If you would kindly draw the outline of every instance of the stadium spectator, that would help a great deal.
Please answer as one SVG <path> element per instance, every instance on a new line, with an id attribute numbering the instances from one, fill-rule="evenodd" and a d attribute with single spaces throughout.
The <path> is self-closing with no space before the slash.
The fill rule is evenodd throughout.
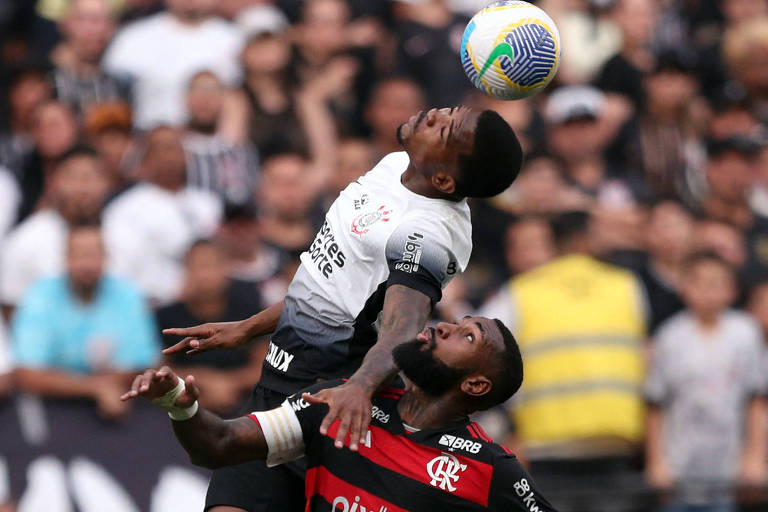
<path id="1" fill-rule="evenodd" d="M 614 133 L 606 115 L 606 98 L 602 92 L 592 86 L 567 86 L 554 91 L 547 100 L 545 118 L 548 124 L 548 148 L 553 157 L 557 159 L 567 180 L 583 192 L 595 196 L 610 177 L 609 170 L 603 154 Z"/>
<path id="2" fill-rule="evenodd" d="M 662 489 L 675 489 L 669 511 L 697 509 L 708 511 L 733 511 L 736 484 L 763 486 L 768 478 L 766 444 L 765 374 L 763 337 L 757 322 L 743 312 L 728 309 L 737 295 L 735 276 L 731 266 L 715 254 L 693 254 L 687 261 L 681 289 L 686 309 L 663 323 L 657 332 L 645 394 L 651 406 L 648 415 L 647 461 L 646 473 L 650 484 Z"/>
<path id="3" fill-rule="evenodd" d="M 225 256 L 212 242 L 198 241 L 193 244 L 187 252 L 185 260 L 185 276 L 181 300 L 157 310 L 156 316 L 159 329 L 181 326 L 188 327 L 208 322 L 222 322 L 235 321 L 265 307 L 254 283 L 228 279 Z M 257 343 L 230 351 L 211 351 L 192 358 L 182 355 L 169 356 L 168 364 L 178 372 L 194 374 L 205 390 L 200 402 L 207 408 L 221 414 L 232 414 L 260 377 L 262 363 L 266 350 L 266 343 Z M 166 347 L 176 344 L 180 338 L 165 335 L 162 343 Z"/>
<path id="4" fill-rule="evenodd" d="M 133 137 L 132 118 L 132 111 L 129 105 L 125 103 L 103 103 L 89 109 L 83 120 L 83 127 L 84 135 L 89 144 L 96 149 L 104 165 L 107 175 L 110 180 L 110 189 L 114 195 L 124 190 L 133 179 L 134 166 L 132 160 L 136 159 L 136 150 Z"/>
<path id="5" fill-rule="evenodd" d="M 215 2 L 211 0 L 167 0 L 168 11 L 158 13 L 123 27 L 116 35 L 104 58 L 104 64 L 107 71 L 119 77 L 129 79 L 132 83 L 135 114 L 134 121 L 137 128 L 148 129 L 160 124 L 182 125 L 185 120 L 184 97 L 186 87 L 192 75 L 202 69 L 211 69 L 225 84 L 234 85 L 241 75 L 237 65 L 237 57 L 242 47 L 242 37 L 233 25 L 211 15 Z"/>
<path id="6" fill-rule="evenodd" d="M 375 148 L 376 156 L 380 158 L 391 152 L 400 151 L 401 147 L 396 138 L 397 127 L 414 113 L 427 108 L 422 88 L 410 78 L 404 76 L 379 80 L 373 90 L 365 112 L 366 121 L 370 128 L 372 141 Z"/>
<path id="7" fill-rule="evenodd" d="M 332 202 L 345 187 L 369 171 L 375 164 L 377 160 L 374 145 L 366 139 L 360 138 L 348 138 L 340 141 L 336 154 L 337 158 L 331 183 L 326 191 L 326 199 Z"/>
<path id="8" fill-rule="evenodd" d="M 258 172 L 258 157 L 251 146 L 229 140 L 219 132 L 225 92 L 223 83 L 210 71 L 201 71 L 193 75 L 189 83 L 186 97 L 187 115 L 188 120 L 183 140 L 184 149 L 187 156 L 187 182 L 188 186 L 211 191 L 217 194 L 225 204 L 240 205 L 253 202 Z"/>
<path id="9" fill-rule="evenodd" d="M 213 236 L 222 216 L 222 206 L 219 200 L 212 192 L 187 186 L 186 165 L 181 132 L 172 128 L 162 125 L 148 133 L 145 141 L 146 147 L 140 173 L 142 180 L 111 202 L 104 211 L 104 224 L 105 236 L 131 239 L 122 252 L 115 255 L 117 271 L 132 278 L 149 298 L 159 304 L 165 304 L 175 300 L 181 290 L 182 280 L 182 258 L 195 239 Z"/>
<path id="10" fill-rule="evenodd" d="M 768 72 L 765 67 L 768 62 L 768 17 L 763 15 L 729 26 L 723 35 L 722 42 L 723 59 L 726 67 L 734 81 L 748 94 L 753 107 L 760 117 L 764 119 L 768 110 Z"/>
<path id="11" fill-rule="evenodd" d="M 670 52 L 657 58 L 653 69 L 644 76 L 644 102 L 639 115 L 631 118 L 622 128 L 616 139 L 608 150 L 608 158 L 612 169 L 625 173 L 651 197 L 690 197 L 688 176 L 700 163 L 693 157 L 702 153 L 697 139 L 696 112 L 703 109 L 697 98 L 697 82 L 692 72 L 695 65 L 695 56 L 680 55 Z"/>
<path id="12" fill-rule="evenodd" d="M 96 221 L 108 191 L 108 182 L 101 163 L 92 150 L 82 147 L 76 147 L 64 156 L 49 176 L 46 193 L 48 206 L 30 216 L 9 233 L 2 245 L 0 272 L 0 301 L 4 307 L 11 308 L 20 302 L 29 286 L 45 275 L 63 272 L 66 249 L 66 242 L 69 226 L 81 223 Z M 117 250 L 111 242 L 107 244 L 111 253 Z"/>
<path id="13" fill-rule="evenodd" d="M 534 153 L 529 156 L 525 162 L 519 177 L 507 191 L 493 200 L 496 206 L 517 215 L 538 214 L 548 214 L 577 209 L 587 208 L 592 202 L 592 198 L 566 181 L 558 161 L 546 154 L 538 154 Z"/>
<path id="14" fill-rule="evenodd" d="M 425 93 L 428 105 L 439 107 L 460 104 L 472 86 L 464 77 L 462 68 L 458 65 L 461 37 L 468 19 L 450 12 L 446 2 L 414 2 L 398 1 L 395 8 L 397 47 L 395 57 L 395 70 L 400 74 L 412 77 L 421 87 Z M 442 78 L 436 80 L 437 75 Z"/>
<path id="15" fill-rule="evenodd" d="M 45 184 L 49 175 L 58 163 L 59 159 L 77 143 L 78 133 L 78 126 L 72 111 L 63 103 L 51 101 L 38 106 L 33 116 L 32 135 L 34 143 L 34 149 L 25 160 L 19 179 L 22 195 L 22 200 L 19 210 L 18 220 L 23 220 L 37 209 L 44 206 L 48 199 L 44 195 Z"/>
<path id="16" fill-rule="evenodd" d="M 296 25 L 294 44 L 296 52 L 293 62 L 293 72 L 300 85 L 305 86 L 312 82 L 320 82 L 326 90 L 325 95 L 337 124 L 344 133 L 359 131 L 362 121 L 363 99 L 370 95 L 370 88 L 376 77 L 374 67 L 375 54 L 370 47 L 376 42 L 370 37 L 365 37 L 358 41 L 352 36 L 350 22 L 351 16 L 350 7 L 345 0 L 311 0 L 302 3 L 300 20 Z"/>
<path id="17" fill-rule="evenodd" d="M 289 69 L 291 62 L 291 49 L 287 36 L 268 32 L 253 35 L 246 44 L 241 56 L 244 78 L 243 85 L 234 98 L 237 111 L 241 113 L 241 125 L 239 131 L 239 140 L 248 140 L 256 146 L 261 156 L 266 159 L 271 154 L 289 151 L 307 151 L 307 141 L 302 124 L 297 115 L 292 94 L 294 88 Z"/>
<path id="18" fill-rule="evenodd" d="M 159 345 L 153 320 L 139 292 L 132 284 L 105 273 L 106 256 L 99 228 L 95 226 L 75 226 L 70 231 L 66 244 L 66 273 L 40 280 L 31 287 L 14 316 L 11 331 L 16 378 L 21 389 L 41 396 L 93 399 L 101 416 L 114 419 L 124 415 L 128 408 L 117 399 L 119 389 L 130 382 L 131 372 L 157 360 Z"/>
<path id="19" fill-rule="evenodd" d="M 694 222 L 692 216 L 680 203 L 673 200 L 665 200 L 657 203 L 651 207 L 646 227 L 646 244 L 648 252 L 647 260 L 637 273 L 644 285 L 647 296 L 650 317 L 648 323 L 648 331 L 651 335 L 661 323 L 683 308 L 680 292 L 685 261 L 692 249 L 694 229 Z"/>
<path id="20" fill-rule="evenodd" d="M 743 229 L 750 227 L 754 220 L 754 215 L 748 204 L 748 192 L 754 177 L 754 168 L 757 163 L 761 148 L 758 142 L 740 135 L 735 135 L 722 139 L 712 139 L 707 143 L 708 161 L 706 172 L 708 191 L 702 202 L 703 210 L 709 217 L 736 225 Z"/>
<path id="21" fill-rule="evenodd" d="M 705 217 L 697 222 L 694 229 L 693 248 L 694 252 L 713 252 L 730 264 L 735 269 L 739 269 L 739 277 L 742 284 L 747 281 L 743 271 L 748 257 L 744 232 L 737 227 L 729 223 Z"/>
<path id="22" fill-rule="evenodd" d="M 0 165 L 7 167 L 18 176 L 22 176 L 22 169 L 26 158 L 33 148 L 34 140 L 32 135 L 35 111 L 40 104 L 50 99 L 52 94 L 52 87 L 47 77 L 47 69 L 43 66 L 36 64 L 31 63 L 18 66 L 12 71 L 7 88 L 7 97 L 8 109 L 7 118 L 0 134 Z"/>
<path id="23" fill-rule="evenodd" d="M 502 293 L 482 314 L 494 315 L 515 330 L 524 358 L 525 380 L 519 397 L 513 404 L 515 449 L 529 461 L 531 470 L 551 492 L 552 503 L 562 511 L 614 512 L 640 509 L 643 501 L 635 494 L 642 488 L 638 468 L 639 449 L 643 440 L 644 414 L 641 388 L 644 377 L 642 343 L 645 333 L 642 287 L 630 272 L 600 263 L 590 255 L 589 215 L 583 212 L 567 212 L 552 221 L 559 257 L 515 278 Z M 605 491 L 621 487 L 626 494 L 619 495 Z"/>
<path id="24" fill-rule="evenodd" d="M 545 218 L 530 216 L 520 218 L 506 229 L 505 238 L 505 257 L 510 274 L 516 276 L 547 263 L 555 257 L 556 251 L 551 226 Z"/>
<path id="25" fill-rule="evenodd" d="M 654 66 L 654 57 L 652 45 L 658 24 L 659 8 L 656 3 L 643 0 L 618 0 L 612 3 L 611 19 L 621 30 L 622 37 L 621 49 L 613 56 L 607 60 L 598 75 L 596 82 L 597 87 L 606 92 L 617 93 L 626 97 L 636 108 L 640 108 L 644 99 L 643 82 L 644 74 Z"/>
<path id="26" fill-rule="evenodd" d="M 70 2 L 64 15 L 59 22 L 59 29 L 63 36 L 63 40 L 53 52 L 51 56 L 55 66 L 52 76 L 56 97 L 62 102 L 67 104 L 81 116 L 93 105 L 104 102 L 130 100 L 130 92 L 128 84 L 101 70 L 101 59 L 114 31 L 114 20 L 108 0 L 76 0 Z"/>
<path id="27" fill-rule="evenodd" d="M 308 247 L 317 230 L 310 215 L 314 202 L 317 198 L 317 190 L 311 186 L 309 163 L 299 154 L 284 154 L 274 156 L 262 163 L 262 180 L 259 188 L 259 212 L 262 240 L 281 251 L 287 256 L 295 257 Z"/>
<path id="28" fill-rule="evenodd" d="M 227 262 L 227 274 L 232 279 L 257 283 L 262 283 L 272 278 L 279 272 L 281 264 L 280 253 L 262 242 L 259 222 L 255 207 L 245 207 L 235 208 L 231 207 L 225 210 L 224 218 L 216 233 L 215 240 L 216 244 L 222 251 Z"/>

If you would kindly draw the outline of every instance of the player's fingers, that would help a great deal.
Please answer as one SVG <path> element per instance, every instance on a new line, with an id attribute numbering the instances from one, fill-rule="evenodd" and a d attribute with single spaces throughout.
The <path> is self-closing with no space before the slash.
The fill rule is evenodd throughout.
<path id="1" fill-rule="evenodd" d="M 146 392 L 150 389 L 150 385 L 154 376 L 156 372 L 152 369 L 147 369 L 144 373 L 138 390 L 140 394 Z"/>
<path id="2" fill-rule="evenodd" d="M 329 403 L 327 398 L 325 396 L 322 392 L 315 394 L 311 394 L 306 392 L 302 394 L 302 398 L 310 404 L 314 404 Z"/>
<path id="3" fill-rule="evenodd" d="M 345 439 L 349 430 L 349 423 L 350 423 L 348 419 L 342 419 L 339 426 L 335 439 L 334 446 L 337 448 L 343 448 Z"/>
<path id="4" fill-rule="evenodd" d="M 139 391 L 137 391 L 142 375 L 137 375 L 133 381 L 130 389 L 119 398 L 124 401 L 128 400 L 137 396 Z"/>
<path id="5" fill-rule="evenodd" d="M 358 451 L 358 445 L 360 441 L 360 434 L 363 422 L 363 418 L 361 414 L 356 414 L 350 424 L 349 436 L 350 440 L 350 450 L 354 451 Z"/>
<path id="6" fill-rule="evenodd" d="M 364 444 L 367 436 L 367 433 L 369 429 L 371 420 L 371 416 L 370 412 L 366 412 L 361 419 L 359 435 L 360 444 Z"/>
<path id="7" fill-rule="evenodd" d="M 185 394 L 190 398 L 190 404 L 199 398 L 199 388 L 197 387 L 195 377 L 192 375 L 188 375 L 185 379 L 185 385 L 186 389 Z"/>
<path id="8" fill-rule="evenodd" d="M 323 435 L 327 435 L 329 429 L 331 425 L 338 417 L 337 411 L 333 408 L 330 408 L 329 411 L 324 418 L 320 426 L 320 433 Z"/>
<path id="9" fill-rule="evenodd" d="M 203 352 L 215 348 L 216 344 L 214 338 L 194 338 L 196 339 L 191 339 L 188 345 L 191 350 L 187 352 L 190 353 L 190 352 L 195 353 Z"/>
<path id="10" fill-rule="evenodd" d="M 190 342 L 196 338 L 190 337 L 186 337 L 174 345 L 173 345 L 162 350 L 162 353 L 168 355 L 178 353 L 184 350 L 188 347 Z M 162 332 L 169 331 L 171 329 L 167 329 Z"/>
<path id="11" fill-rule="evenodd" d="M 201 325 L 184 328 L 167 328 L 162 331 L 163 334 L 175 336 L 196 337 L 203 335 L 204 336 L 209 336 L 210 328 L 205 324 Z"/>

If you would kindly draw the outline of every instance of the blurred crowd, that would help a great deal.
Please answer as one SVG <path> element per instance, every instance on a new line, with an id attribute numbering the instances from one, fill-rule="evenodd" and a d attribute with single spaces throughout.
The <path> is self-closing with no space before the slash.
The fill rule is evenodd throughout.
<path id="1" fill-rule="evenodd" d="M 526 363 L 526 380 L 521 395 L 483 420 L 530 465 L 541 487 L 563 511 L 642 510 L 660 500 L 672 511 L 732 511 L 736 502 L 763 510 L 768 482 L 768 361 L 764 356 L 768 316 L 768 0 L 553 0 L 536 2 L 558 22 L 563 56 L 556 79 L 543 93 L 524 101 L 502 102 L 479 93 L 465 77 L 457 56 L 463 28 L 484 0 L 41 0 L 0 2 L 0 401 L 16 390 L 43 396 L 93 400 L 100 415 L 118 422 L 129 410 L 117 397 L 135 371 L 160 362 L 160 348 L 177 340 L 160 336 L 161 328 L 240 319 L 282 299 L 298 263 L 339 191 L 390 152 L 399 150 L 395 128 L 421 109 L 462 104 L 497 110 L 518 133 L 527 156 L 514 185 L 494 200 L 473 202 L 474 248 L 468 272 L 450 284 L 435 312 L 435 321 L 478 311 L 503 319 L 518 337 Z M 196 373 L 208 408 L 230 415 L 258 378 L 266 345 L 257 342 L 252 348 L 164 361 Z"/>

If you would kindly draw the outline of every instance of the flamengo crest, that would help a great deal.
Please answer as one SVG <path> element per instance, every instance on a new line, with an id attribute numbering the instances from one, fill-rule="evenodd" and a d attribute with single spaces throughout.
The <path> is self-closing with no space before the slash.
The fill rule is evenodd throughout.
<path id="1" fill-rule="evenodd" d="M 436 457 L 426 464 L 426 469 L 431 479 L 430 484 L 453 493 L 456 489 L 453 484 L 457 482 L 461 477 L 456 473 L 466 471 L 467 464 L 461 464 L 459 460 L 453 455 L 443 452 L 440 456 Z"/>

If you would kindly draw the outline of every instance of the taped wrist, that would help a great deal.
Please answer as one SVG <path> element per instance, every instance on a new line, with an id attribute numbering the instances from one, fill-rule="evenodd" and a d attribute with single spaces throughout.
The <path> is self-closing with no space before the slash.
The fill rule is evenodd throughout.
<path id="1" fill-rule="evenodd" d="M 184 380 L 178 376 L 178 381 L 176 386 L 164 395 L 151 401 L 155 405 L 167 411 L 170 418 L 176 421 L 182 421 L 190 419 L 197 413 L 199 405 L 197 399 L 193 404 L 188 407 L 179 407 L 175 406 L 176 400 L 184 393 L 186 388 Z"/>

